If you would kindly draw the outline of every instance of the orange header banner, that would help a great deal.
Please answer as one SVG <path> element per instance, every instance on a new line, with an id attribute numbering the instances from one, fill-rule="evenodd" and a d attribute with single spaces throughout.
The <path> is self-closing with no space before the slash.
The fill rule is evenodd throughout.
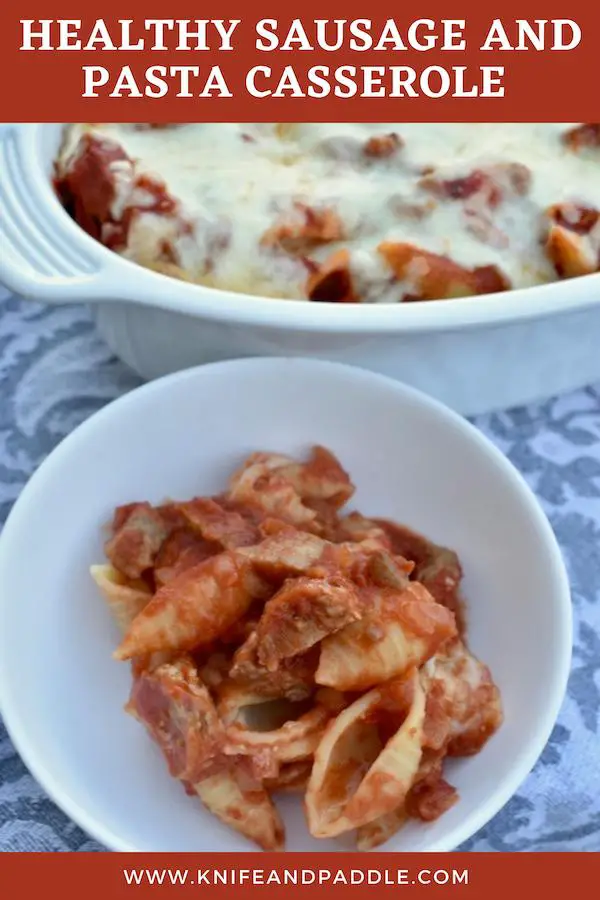
<path id="1" fill-rule="evenodd" d="M 569 853 L 527 854 L 480 854 L 476 853 L 422 854 L 291 853 L 279 854 L 15 854 L 0 856 L 0 878 L 4 897 L 29 899 L 40 896 L 65 900 L 131 900 L 149 897 L 201 897 L 219 900 L 227 898 L 261 897 L 265 900 L 294 897 L 326 897 L 353 898 L 380 897 L 463 898 L 467 900 L 528 900 L 533 896 L 543 896 L 545 900 L 564 900 L 565 896 L 588 898 L 600 876 L 600 854 Z"/>
<path id="2" fill-rule="evenodd" d="M 598 121 L 597 55 L 600 44 L 600 15 L 597 4 L 584 0 L 505 0 L 495 8 L 475 0 L 431 0 L 424 6 L 353 0 L 304 0 L 297 18 L 270 0 L 249 4 L 243 0 L 170 1 L 101 0 L 91 6 L 75 0 L 3 0 L 0 10 L 1 121 L 136 121 L 163 122 L 218 121 Z"/>

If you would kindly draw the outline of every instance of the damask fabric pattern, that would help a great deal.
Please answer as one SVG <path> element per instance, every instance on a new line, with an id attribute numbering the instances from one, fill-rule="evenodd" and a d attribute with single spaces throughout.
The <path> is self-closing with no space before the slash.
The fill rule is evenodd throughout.
<path id="1" fill-rule="evenodd" d="M 508 412 L 479 417 L 476 422 L 524 474 L 543 503 L 565 555 L 572 587 L 575 618 L 575 650 L 567 697 L 549 742 L 535 769 L 509 804 L 462 849 L 474 851 L 600 851 L 600 384 L 567 396 Z M 64 435 L 100 407 L 137 384 L 138 379 L 116 360 L 96 333 L 87 311 L 81 307 L 47 308 L 11 297 L 0 287 L 0 522 L 4 520 L 28 477 Z M 70 851 L 103 849 L 83 833 L 44 794 L 21 763 L 0 721 L 0 851 Z"/>

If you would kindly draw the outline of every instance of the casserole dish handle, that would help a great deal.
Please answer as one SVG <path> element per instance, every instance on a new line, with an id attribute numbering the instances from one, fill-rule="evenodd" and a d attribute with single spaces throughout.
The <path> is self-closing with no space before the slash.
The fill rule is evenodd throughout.
<path id="1" fill-rule="evenodd" d="M 64 303 L 112 300 L 110 285 L 117 278 L 125 296 L 132 277 L 128 268 L 117 254 L 112 253 L 82 231 L 78 225 L 62 210 L 60 216 L 52 214 L 58 202 L 47 174 L 31 163 L 31 148 L 27 140 L 27 125 L 7 125 L 0 128 L 0 283 L 19 295 L 50 303 Z M 159 304 L 161 299 L 154 285 L 147 285 L 144 271 L 135 270 L 136 287 L 143 280 L 145 302 Z"/>
<path id="2" fill-rule="evenodd" d="M 37 172 L 29 173 L 25 161 L 23 134 L 27 126 L 10 125 L 0 129 L 0 282 L 16 293 L 46 301 L 65 302 L 74 299 L 74 294 L 83 295 L 100 270 L 100 264 L 92 250 L 87 251 L 70 233 L 69 220 L 60 223 L 44 214 L 53 197 L 48 178 L 44 184 Z"/>

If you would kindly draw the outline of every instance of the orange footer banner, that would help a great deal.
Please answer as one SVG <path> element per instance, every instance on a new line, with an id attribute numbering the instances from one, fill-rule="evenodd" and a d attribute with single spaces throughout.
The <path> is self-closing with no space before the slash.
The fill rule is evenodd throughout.
<path id="1" fill-rule="evenodd" d="M 328 898 L 332 895 L 346 898 L 413 897 L 458 898 L 462 900 L 524 900 L 539 896 L 547 900 L 575 898 L 582 900 L 595 896 L 600 878 L 600 854 L 574 853 L 497 853 L 408 854 L 388 853 L 369 855 L 350 853 L 224 854 L 45 854 L 7 853 L 0 857 L 0 894 L 7 899 L 43 897 L 49 900 L 113 900 L 152 897 L 257 898 Z"/>

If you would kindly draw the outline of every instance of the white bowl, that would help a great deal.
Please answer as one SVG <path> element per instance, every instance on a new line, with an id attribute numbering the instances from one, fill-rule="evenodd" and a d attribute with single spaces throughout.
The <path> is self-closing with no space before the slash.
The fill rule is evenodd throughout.
<path id="1" fill-rule="evenodd" d="M 551 528 L 524 481 L 504 457 L 469 424 L 431 399 L 382 376 L 334 364 L 306 360 L 256 359 L 216 364 L 175 374 L 127 394 L 86 421 L 59 446 L 35 473 L 11 512 L 0 541 L 0 702 L 8 731 L 31 772 L 65 812 L 105 846 L 118 850 L 173 851 L 250 850 L 251 845 L 209 815 L 169 776 L 159 752 L 139 724 L 122 712 L 130 681 L 129 667 L 110 658 L 119 637 L 89 576 L 89 565 L 103 559 L 101 529 L 116 505 L 134 499 L 160 500 L 216 491 L 245 454 L 260 448 L 299 454 L 318 441 L 337 453 L 358 487 L 354 505 L 368 514 L 395 518 L 456 549 L 464 565 L 470 646 L 490 667 L 503 695 L 506 722 L 478 756 L 452 763 L 448 779 L 460 789 L 461 801 L 433 824 L 410 824 L 382 849 L 436 851 L 453 849 L 480 828 L 505 804 L 532 767 L 548 739 L 564 693 L 570 663 L 571 607 L 565 570 Z M 297 797 L 282 803 L 290 850 L 340 849 L 336 842 L 319 842 L 309 837 Z"/>
<path id="2" fill-rule="evenodd" d="M 11 126 L 0 133 L 0 278 L 13 292 L 49 303 L 89 302 L 100 332 L 117 355 L 146 379 L 202 363 L 255 355 L 312 357 L 359 365 L 413 385 L 467 415 L 523 404 L 588 384 L 600 378 L 600 273 L 503 293 L 437 302 L 389 304 L 335 304 L 288 300 L 284 302 L 187 283 L 145 269 L 107 249 L 84 232 L 67 214 L 52 188 L 51 177 L 62 134 L 62 125 L 46 123 Z"/>

